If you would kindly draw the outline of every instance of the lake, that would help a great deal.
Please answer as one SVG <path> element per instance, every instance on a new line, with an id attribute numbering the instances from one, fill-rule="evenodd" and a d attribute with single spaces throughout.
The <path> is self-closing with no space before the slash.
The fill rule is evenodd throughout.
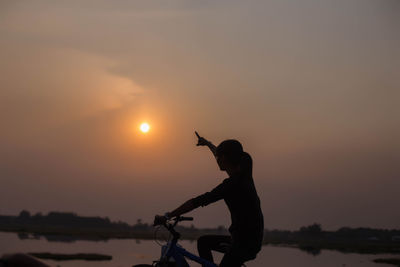
<path id="1" fill-rule="evenodd" d="M 115 267 L 130 266 L 141 263 L 150 263 L 154 260 L 159 258 L 160 252 L 160 247 L 154 240 L 141 240 L 127 239 L 103 241 L 78 241 L 69 243 L 63 242 L 50 242 L 43 238 L 39 239 L 26 239 L 22 240 L 18 238 L 17 234 L 0 232 L 0 255 L 5 253 L 24 252 L 41 252 L 64 253 L 98 253 L 110 255 L 114 258 L 110 261 L 59 261 L 45 260 L 43 261 L 53 266 L 59 266 L 66 267 L 71 266 L 94 267 L 111 266 Z M 372 259 L 383 257 L 389 257 L 392 255 L 374 255 L 348 254 L 332 251 L 323 250 L 319 255 L 315 256 L 295 248 L 289 248 L 269 246 L 264 246 L 256 260 L 246 263 L 247 267 L 263 267 L 267 266 L 280 267 L 323 267 L 384 267 L 389 265 L 372 263 Z M 196 242 L 186 241 L 181 241 L 180 244 L 186 249 L 197 254 L 196 246 Z M 221 259 L 222 254 L 214 253 L 216 259 Z M 188 261 L 191 266 L 200 266 L 199 264 Z"/>

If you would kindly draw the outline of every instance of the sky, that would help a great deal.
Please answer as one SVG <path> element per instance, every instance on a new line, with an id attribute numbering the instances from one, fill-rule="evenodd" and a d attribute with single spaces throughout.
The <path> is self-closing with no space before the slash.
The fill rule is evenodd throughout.
<path id="1" fill-rule="evenodd" d="M 70 211 L 87 216 L 102 216 L 133 223 L 140 219 L 150 223 L 155 215 L 170 211 L 187 200 L 210 190 L 228 176 L 220 170 L 208 148 L 196 146 L 195 130 L 217 145 L 225 139 L 237 138 L 254 160 L 254 179 L 261 202 L 266 229 L 294 229 L 317 222 L 325 229 L 336 229 L 343 226 L 358 227 L 400 228 L 398 208 L 400 189 L 400 0 L 284 0 L 250 1 L 229 0 L 113 1 L 12 1 L 0 0 L 0 214 L 14 215 L 25 209 L 31 212 Z M 195 218 L 194 225 L 200 227 L 229 226 L 230 218 L 225 204 L 221 201 L 189 213 Z M 137 129 L 144 120 L 152 126 L 146 135 Z"/>

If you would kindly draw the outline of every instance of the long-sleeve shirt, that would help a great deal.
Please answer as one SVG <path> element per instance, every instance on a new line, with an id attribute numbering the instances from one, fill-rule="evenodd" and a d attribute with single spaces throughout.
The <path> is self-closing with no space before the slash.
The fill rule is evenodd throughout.
<path id="1" fill-rule="evenodd" d="M 263 216 L 258 195 L 254 183 L 253 178 L 250 176 L 238 174 L 225 179 L 225 180 L 211 191 L 192 199 L 195 207 L 205 206 L 222 199 L 224 200 L 230 212 L 232 224 L 229 228 L 233 241 L 244 242 L 255 245 L 261 245 L 264 229 Z"/>

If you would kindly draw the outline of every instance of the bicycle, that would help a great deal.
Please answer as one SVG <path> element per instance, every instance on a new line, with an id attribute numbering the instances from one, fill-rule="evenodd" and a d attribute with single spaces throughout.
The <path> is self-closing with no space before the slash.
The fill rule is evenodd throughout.
<path id="1" fill-rule="evenodd" d="M 180 237 L 180 233 L 176 232 L 174 228 L 179 222 L 184 221 L 192 221 L 194 217 L 185 217 L 179 216 L 174 218 L 172 223 L 167 222 L 160 224 L 164 227 L 170 232 L 172 236 L 172 240 L 168 241 L 167 244 L 162 246 L 160 259 L 158 261 L 154 261 L 152 265 L 146 264 L 142 264 L 131 266 L 134 267 L 148 267 L 152 266 L 159 267 L 191 267 L 188 263 L 185 258 L 187 258 L 200 264 L 207 267 L 218 267 L 217 265 L 191 253 L 186 250 L 177 243 Z"/>

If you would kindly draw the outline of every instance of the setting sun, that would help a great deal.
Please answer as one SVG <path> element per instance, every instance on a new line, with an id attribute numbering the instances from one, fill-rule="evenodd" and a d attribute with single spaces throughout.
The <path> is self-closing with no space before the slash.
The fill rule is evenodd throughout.
<path id="1" fill-rule="evenodd" d="M 140 125 L 140 129 L 143 133 L 147 133 L 150 129 L 150 125 L 147 123 L 143 123 Z"/>

